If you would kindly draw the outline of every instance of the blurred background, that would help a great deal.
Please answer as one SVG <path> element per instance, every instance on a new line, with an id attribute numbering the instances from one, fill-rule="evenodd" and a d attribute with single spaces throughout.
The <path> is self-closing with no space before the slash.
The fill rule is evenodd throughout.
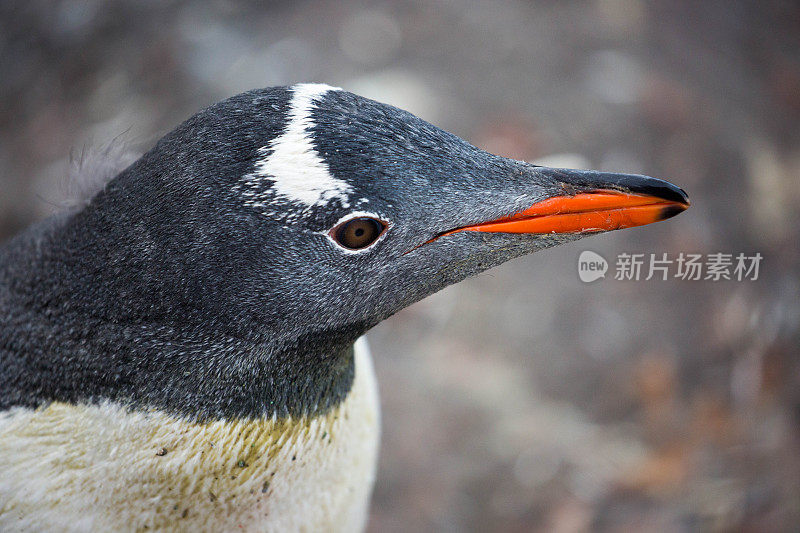
<path id="1" fill-rule="evenodd" d="M 448 289 L 399 313 L 370 332 L 383 401 L 383 444 L 370 522 L 371 531 L 695 531 L 796 531 L 800 524 L 800 71 L 800 4 L 793 2 L 599 0 L 595 1 L 296 1 L 238 3 L 222 1 L 44 1 L 0 2 L 0 239 L 64 206 L 79 164 L 106 176 L 128 163 L 178 123 L 208 104 L 251 88 L 318 80 L 405 108 L 487 150 L 515 158 L 567 166 L 641 173 L 667 178 L 690 192 L 693 208 L 669 222 L 598 236 L 517 260 Z M 761 253 L 764 258 L 756 281 L 613 280 L 614 259 L 622 253 Z M 584 249 L 598 252 L 612 263 L 607 277 L 587 285 L 577 278 L 577 257 Z"/>

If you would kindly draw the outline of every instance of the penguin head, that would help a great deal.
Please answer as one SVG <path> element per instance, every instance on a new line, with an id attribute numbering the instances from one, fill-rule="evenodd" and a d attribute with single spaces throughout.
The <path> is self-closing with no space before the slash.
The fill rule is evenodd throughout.
<path id="1" fill-rule="evenodd" d="M 649 223 L 671 216 L 689 206 L 685 192 L 667 182 L 644 176 L 546 168 L 489 154 L 409 113 L 326 85 L 303 84 L 294 86 L 251 91 L 229 99 L 200 112 L 161 140 L 156 147 L 112 181 L 82 214 L 95 235 L 112 234 L 118 270 L 107 300 L 138 313 L 157 313 L 286 344 L 301 338 L 321 339 L 326 333 L 334 345 L 351 342 L 374 324 L 406 306 L 457 281 L 518 256 L 601 231 Z"/>

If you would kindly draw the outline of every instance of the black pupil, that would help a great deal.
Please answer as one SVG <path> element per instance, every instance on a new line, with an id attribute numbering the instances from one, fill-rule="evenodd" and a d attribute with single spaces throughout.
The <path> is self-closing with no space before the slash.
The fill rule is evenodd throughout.
<path id="1" fill-rule="evenodd" d="M 359 249 L 367 247 L 375 241 L 381 234 L 385 226 L 382 222 L 368 217 L 362 217 L 353 219 L 342 224 L 336 229 L 334 234 L 337 242 L 343 246 L 350 249 Z"/>

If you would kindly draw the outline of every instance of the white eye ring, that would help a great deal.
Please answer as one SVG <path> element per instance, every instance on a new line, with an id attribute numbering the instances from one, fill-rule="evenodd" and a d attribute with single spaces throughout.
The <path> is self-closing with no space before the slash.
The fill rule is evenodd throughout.
<path id="1" fill-rule="evenodd" d="M 343 217 L 329 230 L 325 234 L 336 247 L 345 253 L 351 254 L 362 253 L 371 249 L 384 238 L 391 224 L 383 218 L 373 213 L 363 212 L 354 212 Z"/>

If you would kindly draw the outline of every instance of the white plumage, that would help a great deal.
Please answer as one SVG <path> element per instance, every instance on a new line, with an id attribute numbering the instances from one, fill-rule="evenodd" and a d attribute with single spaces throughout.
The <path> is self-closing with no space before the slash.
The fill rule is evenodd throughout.
<path id="1" fill-rule="evenodd" d="M 374 477 L 379 436 L 379 411 L 376 383 L 368 347 L 363 337 L 355 344 L 355 381 L 346 400 L 326 414 L 315 418 L 263 419 L 194 423 L 157 411 L 131 411 L 111 403 L 75 406 L 58 402 L 37 410 L 14 408 L 0 415 L 0 473 L 0 531 L 304 531 L 358 531 L 364 526 Z"/>
<path id="2" fill-rule="evenodd" d="M 275 198 L 291 202 L 306 209 L 316 206 L 323 206 L 333 199 L 338 198 L 344 207 L 348 207 L 348 195 L 353 191 L 350 184 L 332 176 L 326 163 L 318 154 L 313 143 L 311 131 L 314 125 L 311 115 L 315 101 L 328 92 L 340 89 L 323 84 L 298 84 L 294 86 L 285 129 L 266 146 L 258 149 L 263 158 L 256 162 L 255 170 L 243 178 L 242 191 L 247 205 L 270 211 L 269 215 L 285 218 L 290 216 L 290 212 L 275 212 Z M 262 197 L 259 192 L 264 178 L 272 183 L 270 196 Z"/>

